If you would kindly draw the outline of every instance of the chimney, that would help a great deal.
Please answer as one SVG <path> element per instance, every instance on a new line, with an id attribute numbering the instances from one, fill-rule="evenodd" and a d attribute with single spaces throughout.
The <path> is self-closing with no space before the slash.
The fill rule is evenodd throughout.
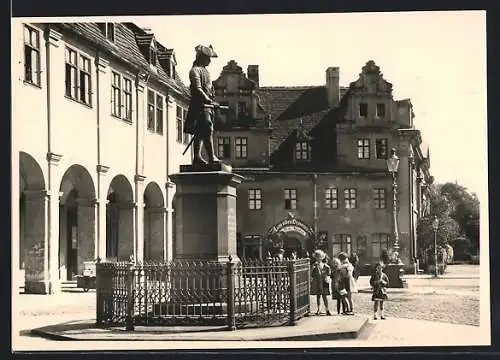
<path id="1" fill-rule="evenodd" d="M 339 74 L 339 67 L 329 67 L 326 71 L 326 91 L 327 99 L 329 107 L 335 107 L 339 105 L 340 101 L 340 97 Z"/>
<path id="2" fill-rule="evenodd" d="M 259 66 L 257 65 L 248 65 L 247 72 L 248 79 L 253 81 L 256 85 L 256 88 L 259 88 Z"/>

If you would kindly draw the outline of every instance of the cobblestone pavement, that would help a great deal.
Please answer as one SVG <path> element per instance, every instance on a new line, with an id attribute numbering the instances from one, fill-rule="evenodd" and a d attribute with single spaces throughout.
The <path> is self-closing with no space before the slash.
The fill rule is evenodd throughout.
<path id="1" fill-rule="evenodd" d="M 450 271 L 450 276 L 437 279 L 426 277 L 409 277 L 408 281 L 409 285 L 408 289 L 389 289 L 390 300 L 386 302 L 386 313 L 389 319 L 385 321 L 370 320 L 371 331 L 358 339 L 341 342 L 337 341 L 333 343 L 313 346 L 366 346 L 373 343 L 381 344 L 393 341 L 416 341 L 420 338 L 424 339 L 430 328 L 435 335 L 442 331 L 461 332 L 467 333 L 482 330 L 479 326 L 479 283 L 476 268 L 465 269 L 461 267 L 455 271 Z M 55 298 L 51 296 L 29 295 L 17 295 L 14 299 L 15 303 L 13 310 L 14 318 L 13 325 L 14 335 L 20 331 L 73 320 L 95 318 L 95 291 L 86 293 L 78 292 L 62 293 Z M 370 293 L 361 292 L 353 295 L 355 310 L 358 314 L 365 314 L 371 318 L 373 305 Z M 419 328 L 422 333 L 417 337 L 403 334 L 407 326 Z M 50 340 L 32 338 L 28 342 L 35 348 L 39 345 L 47 344 Z M 358 286 L 361 290 L 368 286 L 368 277 L 359 277 Z M 312 296 L 311 301 L 312 312 L 316 312 L 316 300 Z M 430 339 L 424 341 L 438 341 L 445 335 L 440 335 L 434 340 Z M 330 298 L 330 309 L 334 310 L 335 304 Z M 233 347 L 241 347 L 241 343 L 235 343 Z M 159 348 L 158 344 L 148 348 Z M 394 328 L 398 329 L 395 336 Z M 24 336 L 24 341 L 29 340 Z M 142 345 L 135 348 L 143 348 Z M 250 347 L 254 346 L 244 343 Z"/>

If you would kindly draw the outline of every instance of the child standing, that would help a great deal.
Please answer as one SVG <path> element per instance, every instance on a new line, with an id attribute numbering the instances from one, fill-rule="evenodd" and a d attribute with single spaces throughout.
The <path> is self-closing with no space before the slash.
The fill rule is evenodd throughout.
<path id="1" fill-rule="evenodd" d="M 383 268 L 384 264 L 381 262 L 377 263 L 375 271 L 372 275 L 370 279 L 370 284 L 373 289 L 372 301 L 374 301 L 374 319 L 377 320 L 377 312 L 380 308 L 380 319 L 385 320 L 383 303 L 387 299 L 387 295 L 386 288 L 389 282 L 387 275 L 383 272 Z"/>
<path id="2" fill-rule="evenodd" d="M 326 254 L 321 250 L 316 250 L 313 255 L 315 261 L 312 268 L 311 274 L 312 278 L 311 287 L 311 295 L 316 295 L 317 299 L 317 310 L 316 315 L 320 315 L 320 309 L 321 297 L 323 300 L 327 316 L 331 315 L 328 305 L 328 300 L 327 296 L 330 295 L 331 271 L 330 266 L 325 263 Z"/>
<path id="3" fill-rule="evenodd" d="M 337 314 L 341 315 L 340 314 L 341 304 L 342 306 L 342 312 L 347 314 L 348 310 L 348 305 L 346 300 L 346 296 L 340 294 L 340 290 L 344 288 L 342 281 L 341 266 L 341 261 L 337 258 L 333 258 L 332 265 L 332 299 L 337 301 Z"/>

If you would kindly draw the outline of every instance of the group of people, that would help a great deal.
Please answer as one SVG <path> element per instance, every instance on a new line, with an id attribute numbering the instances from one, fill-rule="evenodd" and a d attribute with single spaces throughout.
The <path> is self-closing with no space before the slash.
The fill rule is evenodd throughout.
<path id="1" fill-rule="evenodd" d="M 329 309 L 328 302 L 328 296 L 332 295 L 332 299 L 336 301 L 337 314 L 348 315 L 354 315 L 352 294 L 358 292 L 356 281 L 358 276 L 355 267 L 357 264 L 355 258 L 352 262 L 346 253 L 342 252 L 336 257 L 329 261 L 325 252 L 321 250 L 315 250 L 313 254 L 314 261 L 311 272 L 311 295 L 316 295 L 317 301 L 317 310 L 316 314 L 320 316 L 321 298 L 323 301 L 326 312 L 326 315 L 332 315 Z M 384 264 L 380 262 L 376 264 L 375 270 L 370 279 L 370 284 L 373 290 L 372 299 L 374 302 L 374 319 L 378 319 L 377 313 L 380 312 L 380 318 L 385 320 L 383 304 L 387 297 L 386 287 L 388 286 L 388 280 L 387 276 L 383 271 Z"/>

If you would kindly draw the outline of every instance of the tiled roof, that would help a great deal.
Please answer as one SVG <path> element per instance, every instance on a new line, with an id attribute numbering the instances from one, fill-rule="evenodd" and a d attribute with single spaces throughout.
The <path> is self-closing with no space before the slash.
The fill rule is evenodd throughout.
<path id="1" fill-rule="evenodd" d="M 319 124 L 332 109 L 328 105 L 325 86 L 304 86 L 302 87 L 259 87 L 258 92 L 262 106 L 270 117 L 272 130 L 271 141 L 271 156 L 277 156 L 276 152 L 286 147 L 290 135 L 294 134 L 301 122 L 305 133 L 309 134 L 313 128 Z M 341 88 L 341 98 L 347 92 L 347 88 Z"/>
<path id="2" fill-rule="evenodd" d="M 115 23 L 115 38 L 113 43 L 108 42 L 97 23 L 61 23 L 59 24 L 52 24 L 50 26 L 73 31 L 74 33 L 91 42 L 99 45 L 100 49 L 105 51 L 119 59 L 123 60 L 130 63 L 136 67 L 140 67 L 143 71 L 151 73 L 172 89 L 183 95 L 189 97 L 189 90 L 180 78 L 176 71 L 173 77 L 169 77 L 163 67 L 159 65 L 157 75 L 151 72 L 149 63 L 142 52 L 138 43 L 143 44 L 149 44 L 153 38 L 153 34 L 148 34 L 133 23 Z"/>

